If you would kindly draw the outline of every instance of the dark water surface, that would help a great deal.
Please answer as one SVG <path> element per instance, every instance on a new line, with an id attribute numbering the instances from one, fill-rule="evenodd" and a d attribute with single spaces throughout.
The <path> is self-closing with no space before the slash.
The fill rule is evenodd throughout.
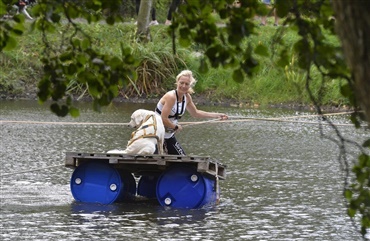
<path id="1" fill-rule="evenodd" d="M 111 149 L 124 148 L 133 130 L 123 126 L 91 125 L 72 125 L 13 123 L 0 122 L 1 147 L 1 209 L 0 240 L 7 240 L 320 240 L 361 240 L 346 214 L 342 196 L 342 177 L 337 159 L 339 151 L 335 143 L 320 137 L 318 125 L 299 123 L 263 121 L 244 121 L 227 123 L 209 123 L 185 127 L 178 137 L 188 154 L 212 156 L 227 165 L 227 179 L 220 182 L 221 192 L 221 203 L 213 208 L 194 210 L 165 209 L 153 203 L 140 203 L 101 205 L 76 203 L 70 193 L 69 182 L 73 170 L 64 167 L 64 153 L 68 151 L 93 152 L 104 152 Z M 153 109 L 153 104 L 114 104 L 99 114 L 90 110 L 90 104 L 81 104 L 81 115 L 78 119 L 57 117 L 51 114 L 46 106 L 39 106 L 36 101 L 0 101 L 0 120 L 98 123 L 102 122 L 127 123 L 132 112 L 138 108 Z M 279 118 L 297 115 L 295 111 L 207 107 L 198 107 L 205 110 L 220 111 L 232 116 L 263 118 Z M 343 126 L 339 129 L 345 137 L 359 142 L 369 136 L 369 131 Z M 343 115 L 330 118 L 337 123 L 349 123 Z M 329 127 L 324 126 L 323 131 L 330 136 L 335 136 Z M 187 116 L 180 121 L 198 121 Z M 357 155 L 356 149 L 349 149 L 353 156 Z M 318 121 L 313 117 L 299 120 Z M 297 113 L 306 115 L 311 113 Z"/>

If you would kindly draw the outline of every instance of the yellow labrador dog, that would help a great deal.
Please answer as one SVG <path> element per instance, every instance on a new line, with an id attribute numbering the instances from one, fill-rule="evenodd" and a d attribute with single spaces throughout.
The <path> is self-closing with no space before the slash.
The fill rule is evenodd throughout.
<path id="1" fill-rule="evenodd" d="M 108 153 L 115 154 L 135 154 L 142 155 L 149 154 L 153 154 L 158 146 L 158 154 L 163 154 L 163 146 L 165 129 L 160 115 L 152 111 L 141 109 L 137 109 L 131 116 L 131 120 L 128 125 L 138 129 L 131 133 L 131 138 L 128 142 L 127 146 L 125 150 L 114 150 L 108 151 Z"/>

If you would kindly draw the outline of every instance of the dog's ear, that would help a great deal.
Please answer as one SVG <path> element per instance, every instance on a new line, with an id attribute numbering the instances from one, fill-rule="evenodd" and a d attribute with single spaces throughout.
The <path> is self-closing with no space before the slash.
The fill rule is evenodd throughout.
<path id="1" fill-rule="evenodd" d="M 148 111 L 146 110 L 144 110 L 140 113 L 142 113 L 142 120 L 145 120 L 146 119 L 148 115 Z"/>
<path id="2" fill-rule="evenodd" d="M 142 110 L 140 109 L 136 111 L 135 111 L 133 115 L 133 116 L 136 126 L 140 126 L 142 122 L 143 119 L 142 114 Z"/>
<path id="3" fill-rule="evenodd" d="M 140 115 L 141 121 L 140 119 L 141 122 L 145 120 L 147 115 L 146 110 L 142 109 L 141 108 Z"/>
<path id="4" fill-rule="evenodd" d="M 141 115 L 137 115 L 135 118 L 135 122 L 138 128 L 140 126 L 142 122 L 142 118 Z"/>

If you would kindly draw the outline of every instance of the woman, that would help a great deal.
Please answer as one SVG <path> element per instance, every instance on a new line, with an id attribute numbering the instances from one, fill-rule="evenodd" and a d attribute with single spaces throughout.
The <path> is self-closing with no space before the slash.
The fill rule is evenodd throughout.
<path id="1" fill-rule="evenodd" d="M 273 10 L 274 18 L 274 26 L 278 26 L 279 22 L 279 19 L 276 12 L 276 8 L 275 6 Z M 260 26 L 265 26 L 267 22 L 267 16 L 263 16 L 262 15 L 261 20 Z M 272 5 L 271 0 L 262 0 L 262 3 L 266 5 L 269 8 L 271 8 Z"/>
<path id="2" fill-rule="evenodd" d="M 32 20 L 34 19 L 29 15 L 29 14 L 26 9 L 27 9 L 27 5 L 28 5 L 35 2 L 34 0 L 30 1 L 31 0 L 19 0 L 18 2 L 14 4 L 14 6 L 17 10 L 17 15 L 20 11 L 21 12 L 25 15 L 27 19 Z"/>
<path id="3" fill-rule="evenodd" d="M 189 112 L 191 116 L 195 117 L 204 118 L 213 118 L 228 119 L 228 116 L 222 113 L 209 112 L 198 110 L 193 101 L 191 95 L 193 92 L 192 86 L 193 88 L 196 82 L 190 70 L 185 70 L 176 76 L 176 90 L 172 90 L 168 92 L 162 97 L 158 103 L 156 108 L 156 112 L 160 114 L 162 118 L 163 123 L 166 130 L 165 137 L 164 146 L 168 154 L 179 155 L 186 155 L 185 152 L 181 146 L 176 140 L 175 133 L 182 131 L 182 126 L 178 124 L 178 121 L 185 112 L 185 108 Z"/>

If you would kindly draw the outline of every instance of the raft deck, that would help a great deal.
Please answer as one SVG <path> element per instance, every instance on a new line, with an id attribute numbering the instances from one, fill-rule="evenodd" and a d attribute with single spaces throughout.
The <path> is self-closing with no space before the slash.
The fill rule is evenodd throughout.
<path id="1" fill-rule="evenodd" d="M 114 166 L 114 168 L 126 170 L 136 175 L 141 175 L 154 172 L 162 172 L 172 165 L 180 163 L 192 165 L 196 167 L 198 172 L 212 176 L 218 179 L 224 180 L 226 177 L 226 166 L 208 156 L 189 156 L 167 155 L 134 155 L 103 153 L 93 153 L 71 152 L 66 152 L 65 166 L 71 168 L 75 168 L 85 162 L 92 161 L 101 161 Z"/>

